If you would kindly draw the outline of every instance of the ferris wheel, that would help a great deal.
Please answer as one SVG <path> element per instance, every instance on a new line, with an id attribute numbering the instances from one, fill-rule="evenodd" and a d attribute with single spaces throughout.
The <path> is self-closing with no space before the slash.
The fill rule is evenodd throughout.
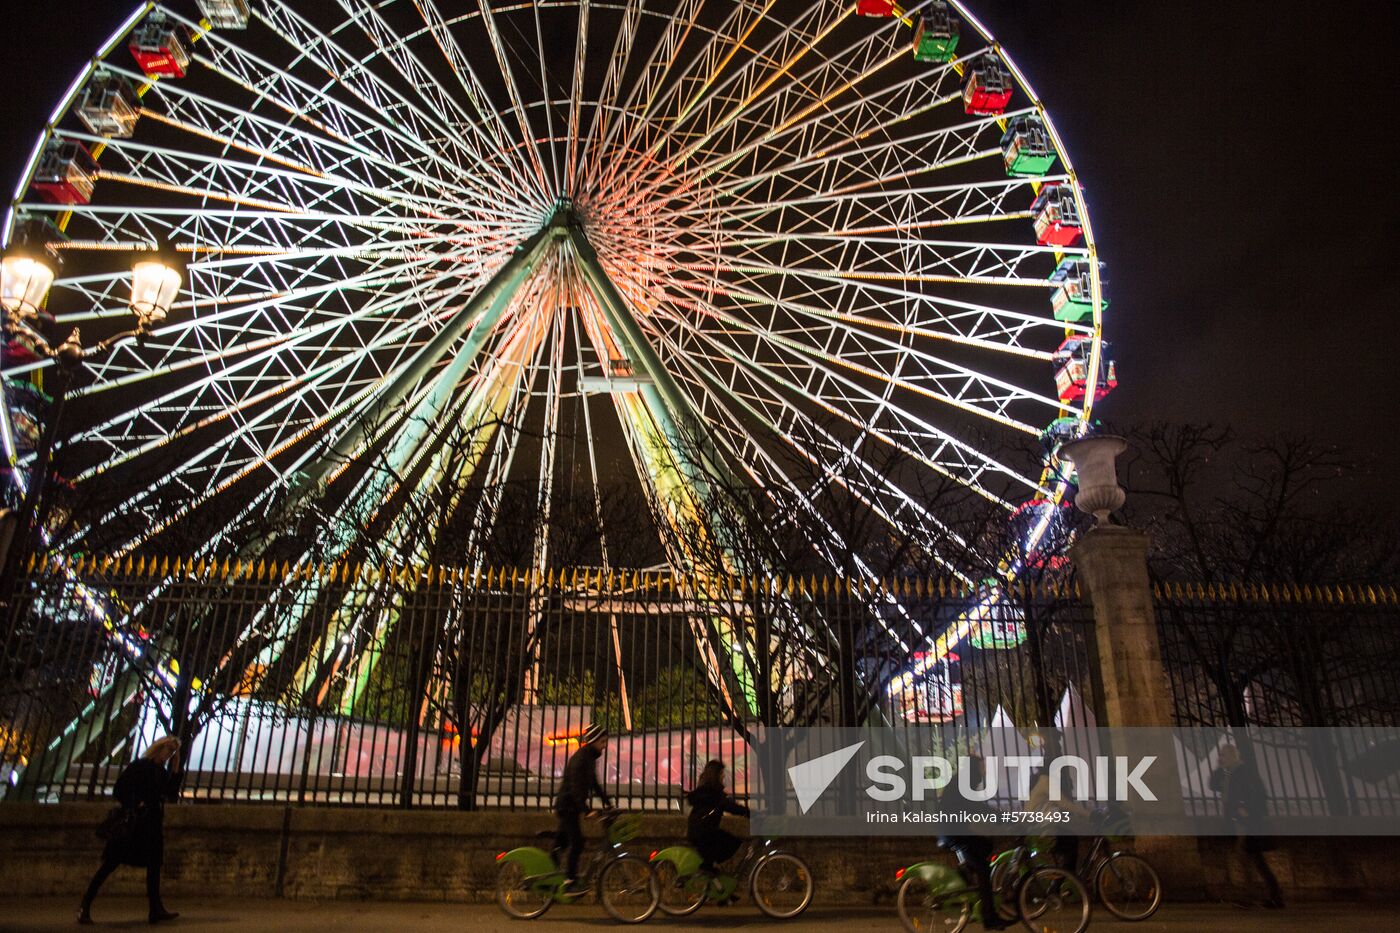
<path id="1" fill-rule="evenodd" d="M 35 334 L 103 341 L 70 389 L 58 435 L 73 490 L 105 492 L 61 531 L 60 549 L 126 554 L 217 502 L 242 515 L 346 481 L 361 502 L 385 501 L 397 476 L 468 481 L 479 471 L 533 470 L 547 502 L 561 456 L 561 412 L 579 411 L 577 460 L 594 467 L 619 454 L 660 514 L 688 499 L 675 425 L 703 424 L 716 457 L 764 488 L 794 483 L 776 450 L 821 464 L 863 459 L 857 445 L 879 445 L 1007 510 L 1032 510 L 1031 545 L 1043 535 L 1066 484 L 1054 462 L 1025 470 L 997 451 L 1080 434 L 1116 376 L 1102 333 L 1104 307 L 1098 254 L 1081 184 L 1047 110 L 1007 53 L 964 4 L 755 0 L 493 0 L 448 4 L 436 0 L 194 0 L 139 5 L 71 84 L 39 139 L 5 220 L 7 320 L 1 441 L 17 489 L 29 482 L 61 354 L 36 347 Z M 883 521 L 911 534 L 940 520 L 889 476 L 845 472 L 849 493 Z M 539 411 L 537 432 L 485 430 L 464 460 L 443 455 L 454 433 L 507 423 Z M 133 260 L 164 273 L 144 303 L 131 296 Z M 355 472 L 372 455 L 390 469 Z M 535 561 L 548 563 L 549 540 L 539 540 Z"/>

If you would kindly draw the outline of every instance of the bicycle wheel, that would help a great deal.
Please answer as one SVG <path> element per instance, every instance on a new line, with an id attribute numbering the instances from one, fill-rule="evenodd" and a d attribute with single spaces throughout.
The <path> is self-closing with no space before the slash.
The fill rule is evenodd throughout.
<path id="1" fill-rule="evenodd" d="M 682 876 L 674 862 L 660 860 L 652 863 L 659 894 L 659 907 L 665 913 L 672 916 L 688 916 L 700 908 L 705 901 L 710 880 L 709 876 L 697 872 Z"/>
<path id="2" fill-rule="evenodd" d="M 776 919 L 789 919 L 797 916 L 809 906 L 813 893 L 813 882 L 810 869 L 806 863 L 796 856 L 785 853 L 774 853 L 760 858 L 753 871 L 750 884 L 753 900 L 763 913 Z"/>
<path id="3" fill-rule="evenodd" d="M 1018 904 L 1022 920 L 1027 927 L 1037 933 L 1082 933 L 1089 925 L 1091 907 L 1087 891 L 1077 877 L 1065 870 L 1047 867 L 1033 870 L 1021 885 L 1018 898 Z"/>
<path id="4" fill-rule="evenodd" d="M 1144 859 L 1129 853 L 1114 853 L 1105 860 L 1095 875 L 1094 884 L 1096 894 L 1107 910 L 1122 920 L 1139 921 L 1152 916 L 1160 905 L 1162 898 L 1161 881 L 1154 868 Z"/>
<path id="5" fill-rule="evenodd" d="M 553 903 L 552 897 L 535 885 L 535 876 L 530 876 L 519 862 L 508 861 L 501 864 L 496 881 L 496 899 L 498 904 L 507 915 L 517 919 L 534 919 L 544 914 Z"/>
<path id="6" fill-rule="evenodd" d="M 1019 860 L 1002 860 L 994 863 L 990 869 L 991 883 L 995 899 L 995 908 L 998 915 L 1003 921 L 1014 921 L 1018 919 L 1017 894 L 1017 887 L 1024 871 Z"/>
<path id="7" fill-rule="evenodd" d="M 657 880 L 650 864 L 642 858 L 631 855 L 624 855 L 605 864 L 599 874 L 597 887 L 599 899 L 608 915 L 618 922 L 629 923 L 640 923 L 650 918 L 658 908 L 659 896 Z"/>
<path id="8" fill-rule="evenodd" d="M 910 933 L 960 933 L 966 926 L 970 918 L 971 910 L 968 895 L 936 893 L 925 879 L 916 874 L 908 874 L 898 889 L 897 904 L 899 916 L 904 929 Z"/>

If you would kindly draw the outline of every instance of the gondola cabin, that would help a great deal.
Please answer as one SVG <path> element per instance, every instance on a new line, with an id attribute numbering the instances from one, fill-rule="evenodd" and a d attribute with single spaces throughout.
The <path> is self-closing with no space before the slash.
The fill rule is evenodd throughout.
<path id="1" fill-rule="evenodd" d="M 898 8 L 892 0 L 857 0 L 857 13 L 862 16 L 884 18 L 892 18 L 898 15 Z"/>
<path id="2" fill-rule="evenodd" d="M 1012 120 L 1001 138 L 1001 148 L 1006 171 L 1009 176 L 1021 177 L 1044 176 L 1055 163 L 1057 157 L 1048 133 L 1040 119 L 1031 115 Z"/>
<path id="3" fill-rule="evenodd" d="M 114 138 L 128 138 L 132 136 L 139 116 L 137 99 L 128 81 L 123 77 L 105 72 L 98 72 L 85 88 L 77 106 L 77 115 L 85 127 L 94 134 Z"/>
<path id="4" fill-rule="evenodd" d="M 157 13 L 152 15 L 133 32 L 129 47 L 131 54 L 143 72 L 149 77 L 182 78 L 186 75 L 189 63 L 188 37 L 185 28 Z"/>
<path id="5" fill-rule="evenodd" d="M 53 139 L 48 142 L 38 163 L 31 186 L 46 202 L 65 205 L 85 205 L 90 203 L 97 179 L 98 166 L 85 146 L 77 141 Z"/>
<path id="6" fill-rule="evenodd" d="M 214 29 L 246 29 L 250 14 L 248 3 L 244 0 L 198 0 L 198 5 L 203 16 Z"/>
<path id="7" fill-rule="evenodd" d="M 1093 310 L 1091 269 L 1087 261 L 1078 257 L 1065 257 L 1050 277 L 1050 281 L 1058 285 L 1051 299 L 1053 314 L 1056 320 L 1067 323 L 1078 323 L 1091 318 Z M 1106 308 L 1109 302 L 1103 299 L 1102 307 Z"/>
<path id="8" fill-rule="evenodd" d="M 32 364 L 42 359 L 31 338 L 23 329 L 6 334 L 0 356 L 5 367 L 17 367 Z M 32 318 L 26 322 L 40 332 L 53 326 L 55 320 L 48 312 L 40 311 L 36 319 Z"/>
<path id="9" fill-rule="evenodd" d="M 1078 242 L 1083 232 L 1076 201 L 1071 190 L 1058 184 L 1046 184 L 1032 203 L 1037 242 L 1042 245 L 1072 246 Z"/>
<path id="10" fill-rule="evenodd" d="M 1040 434 L 1040 440 L 1047 452 L 1053 454 L 1061 444 L 1066 443 L 1079 437 L 1081 433 L 1081 421 L 1076 417 L 1065 416 L 1053 420 Z"/>
<path id="11" fill-rule="evenodd" d="M 974 115 L 1000 115 L 1004 113 L 1011 99 L 1014 89 L 1011 75 L 996 57 L 988 55 L 969 70 L 963 92 L 963 97 L 966 113 Z"/>
<path id="12" fill-rule="evenodd" d="M 6 380 L 5 395 L 9 408 L 15 444 L 20 451 L 27 452 L 35 450 L 39 445 L 43 420 L 53 400 L 29 382 L 22 379 Z"/>
<path id="13" fill-rule="evenodd" d="M 1086 336 L 1072 336 L 1063 342 L 1052 357 L 1056 368 L 1055 377 L 1058 396 L 1062 402 L 1071 403 L 1084 399 L 1087 393 L 1090 357 L 1092 349 L 1092 339 Z M 1101 346 L 1101 356 L 1099 380 L 1095 392 L 1095 401 L 1100 400 L 1117 386 L 1116 366 L 1111 356 L 1111 345 L 1105 341 Z"/>
<path id="14" fill-rule="evenodd" d="M 946 3 L 934 3 L 919 19 L 915 28 L 913 48 L 913 55 L 916 60 L 930 62 L 948 62 L 954 57 L 959 40 L 959 21 L 951 16 Z"/>

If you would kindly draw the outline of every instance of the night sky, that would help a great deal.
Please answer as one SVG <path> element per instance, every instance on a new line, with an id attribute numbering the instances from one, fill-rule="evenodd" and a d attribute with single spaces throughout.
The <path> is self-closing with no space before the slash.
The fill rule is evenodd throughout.
<path id="1" fill-rule="evenodd" d="M 1372 458 L 1366 491 L 1381 493 L 1400 460 L 1397 339 L 1396 139 L 1395 4 L 1380 2 L 1293 3 L 1228 0 L 1209 2 L 1126 2 L 1122 0 L 986 0 L 972 4 L 1028 75 L 1051 111 L 1085 183 L 1112 300 L 1106 329 L 1119 361 L 1120 386 L 1100 412 L 1117 425 L 1157 418 L 1232 423 L 1245 433 L 1299 432 Z M 0 63 L 7 95 L 5 144 L 0 155 L 0 184 L 10 191 L 44 119 L 74 74 L 132 4 L 57 0 L 8 6 L 6 55 Z"/>

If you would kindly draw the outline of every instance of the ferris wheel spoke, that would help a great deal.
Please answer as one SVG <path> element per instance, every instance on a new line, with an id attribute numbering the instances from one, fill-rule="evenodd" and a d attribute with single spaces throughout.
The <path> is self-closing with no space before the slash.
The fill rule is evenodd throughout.
<path id="1" fill-rule="evenodd" d="M 402 78 L 413 86 L 419 97 L 429 103 L 436 121 L 446 140 L 466 150 L 467 159 L 482 163 L 500 183 L 508 183 L 508 179 L 490 161 L 502 150 L 501 139 L 491 139 L 477 122 L 439 82 L 411 50 L 406 42 L 391 29 L 378 12 L 363 0 L 337 0 L 340 6 L 360 28 Z M 476 142 L 459 139 L 458 126 L 470 129 Z M 365 59 L 360 64 L 368 66 L 373 59 Z"/>
<path id="2" fill-rule="evenodd" d="M 748 301 L 752 306 L 779 308 L 797 315 L 827 322 L 827 326 L 847 325 L 861 332 L 885 333 L 954 343 L 989 351 L 1049 361 L 1050 352 L 1022 343 L 1022 339 L 1033 326 L 1050 326 L 1058 332 L 1063 327 L 1033 315 L 916 293 L 902 293 L 897 296 L 912 306 L 902 320 L 891 317 L 884 303 L 854 306 L 852 311 L 839 310 L 840 305 L 811 303 L 782 297 L 765 288 L 760 280 L 747 286 L 731 282 L 724 288 L 729 298 Z M 927 308 L 926 317 L 919 317 L 915 308 Z"/>
<path id="3" fill-rule="evenodd" d="M 414 0 L 414 5 L 439 50 L 467 97 L 468 102 L 476 113 L 485 143 L 497 151 L 506 150 L 510 132 L 499 114 L 491 105 L 491 99 L 471 63 L 471 58 L 463 50 L 451 30 L 448 22 L 439 9 L 436 0 Z"/>
<path id="4" fill-rule="evenodd" d="M 371 317 L 388 310 L 400 311 L 406 303 L 401 295 L 393 304 L 378 307 L 372 300 L 360 314 L 323 311 L 324 302 L 336 298 L 341 290 L 348 287 L 370 291 L 377 286 L 381 289 L 397 285 L 399 276 L 429 265 L 431 260 L 422 259 L 390 265 L 339 281 L 324 280 L 315 285 L 302 287 L 294 280 L 285 291 L 245 296 L 242 302 L 237 295 L 218 302 L 222 310 L 162 326 L 153 331 L 147 341 L 152 358 L 141 357 L 131 362 L 150 377 L 165 375 L 170 361 L 154 355 L 158 353 L 176 354 L 183 348 L 182 337 L 195 344 L 198 354 L 210 353 L 209 348 L 201 348 L 198 341 L 207 339 L 213 328 L 228 326 L 235 338 L 250 331 L 249 322 L 258 320 L 260 315 L 301 311 L 308 316 L 320 315 L 343 321 Z M 296 329 L 284 316 L 279 322 L 270 320 L 261 338 L 274 337 Z M 100 383 L 125 384 L 107 377 L 107 363 L 95 361 L 88 366 Z M 225 353 L 237 352 L 235 343 L 221 345 L 203 362 L 212 362 Z M 136 353 L 131 344 L 122 344 L 118 349 L 125 353 Z M 294 302 L 315 298 L 317 303 L 302 307 Z M 438 285 L 439 278 L 429 276 L 427 285 Z M 175 309 L 197 306 L 192 302 Z M 451 273 L 441 273 L 440 278 L 448 278 Z"/>
<path id="5" fill-rule="evenodd" d="M 312 417 L 299 431 L 270 450 L 236 462 L 226 456 L 212 468 L 195 469 L 229 447 L 228 443 L 198 451 L 164 478 L 141 490 L 103 518 L 136 510 L 141 503 L 172 482 L 185 482 L 193 475 L 210 474 L 210 482 L 197 488 L 188 484 L 188 503 L 163 522 L 154 522 L 135 542 L 148 540 L 176 523 L 185 516 L 255 473 L 266 470 L 271 472 L 278 484 L 286 485 L 289 478 L 308 468 L 325 455 L 314 446 L 305 450 L 283 471 L 277 470 L 271 462 L 303 441 L 310 434 L 338 423 L 341 437 L 364 424 L 378 395 L 393 384 L 400 371 L 412 365 L 411 359 L 404 367 L 364 386 L 338 404 L 314 409 Z M 363 434 L 345 455 L 348 463 L 362 450 L 376 445 L 392 430 L 400 430 L 405 421 L 417 430 L 420 424 L 411 417 L 397 420 L 398 427 L 391 428 L 391 422 L 381 421 Z M 433 374 L 420 382 L 407 410 L 416 410 L 442 380 L 442 374 Z M 392 448 L 402 457 L 409 450 L 400 437 L 400 444 Z M 276 409 L 262 413 L 258 420 L 270 420 Z M 231 471 L 225 468 L 228 463 L 236 467 Z"/>
<path id="6" fill-rule="evenodd" d="M 759 255 L 736 257 L 693 246 L 690 251 L 712 261 L 676 262 L 676 268 L 701 273 L 714 269 L 717 262 L 730 273 L 739 276 L 781 276 L 821 283 L 858 287 L 868 283 L 934 283 L 1021 287 L 1048 291 L 1053 287 L 1043 275 L 1022 273 L 1022 267 L 1062 252 L 1083 256 L 1083 251 L 1062 248 L 962 241 L 891 240 L 892 244 L 906 248 L 899 252 L 876 248 L 880 243 L 837 239 L 825 246 L 809 246 L 805 237 L 797 236 L 792 242 L 793 248 L 803 247 L 806 254 L 801 260 L 811 260 L 811 265 L 776 264 Z M 833 257 L 838 257 L 842 265 L 836 268 L 821 268 L 818 264 Z M 908 272 L 908 267 L 928 269 L 932 271 Z"/>
<path id="7" fill-rule="evenodd" d="M 638 137 L 657 116 L 657 109 L 663 100 L 663 93 L 691 34 L 697 29 L 706 0 L 681 0 L 679 7 L 666 18 L 663 30 L 622 108 L 622 112 L 636 114 L 636 118 L 629 120 L 620 118 L 612 123 L 609 133 L 603 140 L 602 150 L 609 150 L 619 128 L 627 126 L 626 134 L 616 146 L 617 150 L 628 151 L 636 147 Z M 608 184 L 625 168 L 619 160 L 598 159 L 593 162 L 595 170 L 589 173 L 583 190 L 593 191 Z M 599 107 L 608 106 L 614 98 L 603 98 Z M 625 60 L 618 69 L 625 68 Z"/>
<path id="8" fill-rule="evenodd" d="M 256 160 L 247 161 L 195 153 L 166 146 L 156 146 L 68 131 L 59 131 L 58 136 L 92 145 L 105 145 L 104 156 L 116 156 L 130 166 L 129 172 L 147 172 L 176 187 L 186 187 L 189 180 L 204 179 L 230 186 L 230 196 L 255 197 L 264 192 L 296 193 L 302 195 L 297 206 L 304 208 L 316 207 L 338 194 L 364 199 L 378 213 L 406 211 L 441 220 L 445 212 L 461 205 L 459 201 L 415 193 L 401 188 L 377 187 L 334 174 L 335 164 L 330 173 L 279 157 L 270 150 L 242 144 L 233 147 Z M 213 136 L 196 126 L 178 121 L 167 121 L 169 125 L 208 139 Z M 517 220 L 521 217 L 487 205 L 482 213 L 489 217 Z M 105 168 L 97 177 L 106 175 Z"/>
<path id="9" fill-rule="evenodd" d="M 157 82 L 153 96 L 165 104 L 165 113 L 148 106 L 142 108 L 142 114 L 235 149 L 251 149 L 258 156 L 312 175 L 333 175 L 338 170 L 359 174 L 365 187 L 375 190 L 394 191 L 408 197 L 401 186 L 412 183 L 436 192 L 441 189 L 463 190 L 456 184 L 415 169 L 409 163 L 415 159 L 382 152 L 365 145 L 363 131 L 348 135 L 310 118 L 307 106 L 299 107 L 284 99 L 268 96 L 268 85 L 246 86 L 246 90 L 285 115 L 280 122 L 247 109 L 235 107 L 171 82 Z M 210 61 L 210 69 L 244 88 L 246 82 Z M 140 75 L 115 66 L 103 66 L 136 82 Z M 302 93 L 315 94 L 308 87 Z"/>
<path id="10" fill-rule="evenodd" d="M 643 0 L 625 0 L 621 21 L 614 35 L 611 52 L 586 135 L 577 138 L 578 125 L 575 129 L 575 138 L 571 139 L 575 157 L 575 172 L 569 177 L 575 191 L 585 191 L 592 174 L 592 156 L 594 139 L 611 139 L 613 126 L 612 117 L 621 91 L 623 76 L 630 62 L 642 14 Z M 580 98 L 584 70 L 575 66 L 574 83 L 581 89 L 575 96 Z"/>
<path id="11" fill-rule="evenodd" d="M 585 74 L 588 64 L 588 44 L 590 0 L 580 0 L 574 59 L 572 64 L 567 122 L 567 148 L 565 169 L 562 177 L 565 187 L 571 190 L 578 183 L 579 169 L 578 163 L 580 142 Z M 538 6 L 536 12 L 536 25 L 539 30 Z M 540 55 L 542 67 L 545 56 Z M 542 73 L 542 85 L 546 85 Z M 541 49 L 545 45 L 541 39 Z"/>
<path id="12" fill-rule="evenodd" d="M 883 219 L 898 210 L 899 230 L 909 223 L 931 227 L 960 222 L 965 218 L 1030 217 L 1028 198 L 1022 210 L 1008 209 L 1007 202 L 1014 194 L 1022 194 L 1035 183 L 1027 178 L 956 185 L 885 185 L 874 190 L 856 191 L 823 190 L 809 193 L 793 190 L 779 197 L 722 210 L 712 207 L 702 207 L 669 216 L 695 218 L 695 226 L 686 227 L 689 234 L 719 235 L 719 229 L 697 225 L 724 223 L 723 235 L 768 234 L 761 222 L 778 212 L 785 219 L 796 217 L 799 223 L 819 223 L 822 215 L 849 216 L 857 211 L 875 214 Z M 1046 176 L 1037 181 L 1047 183 L 1066 181 L 1066 176 Z M 874 229 L 886 230 L 894 224 L 886 223 Z"/>
<path id="13" fill-rule="evenodd" d="M 839 394 L 813 392 L 810 386 L 758 366 L 752 361 L 760 356 L 753 349 L 727 343 L 714 334 L 682 321 L 681 328 L 717 353 L 738 372 L 752 373 L 754 377 L 748 384 L 748 399 L 767 398 L 791 412 L 800 411 L 777 391 L 778 386 L 806 400 L 817 410 L 824 410 L 841 418 L 860 430 L 875 429 L 877 418 L 882 412 L 894 415 L 917 427 L 919 434 L 937 441 L 939 446 L 931 455 L 922 444 L 895 441 L 887 431 L 885 437 L 907 456 L 997 501 L 1001 500 L 969 478 L 984 469 L 991 469 L 1018 483 L 1038 489 L 1038 483 L 993 458 L 864 386 L 834 367 L 813 359 L 814 351 L 793 348 L 794 341 L 774 338 L 765 342 L 764 348 L 798 358 L 786 371 L 806 372 L 824 377 L 840 389 Z M 668 340 L 672 359 L 680 363 L 687 358 L 686 353 Z M 713 312 L 728 324 L 736 320 L 715 308 Z M 958 455 L 946 463 L 937 459 L 949 450 Z M 961 407 L 966 404 L 955 398 L 942 398 L 946 402 Z M 991 413 L 978 409 L 973 412 L 990 418 Z M 859 409 L 868 405 L 869 411 Z"/>
<path id="14" fill-rule="evenodd" d="M 481 15 L 512 109 L 516 116 L 519 127 L 521 145 L 527 152 L 529 165 L 532 170 L 525 173 L 537 190 L 547 200 L 551 187 L 535 133 L 528 123 L 528 110 L 523 99 L 497 24 L 490 6 L 491 0 L 478 0 Z"/>
<path id="15" fill-rule="evenodd" d="M 236 416 L 240 410 L 298 387 L 317 392 L 322 385 L 343 392 L 345 388 L 329 381 L 362 362 L 358 355 L 338 354 L 325 360 L 333 351 L 329 339 L 315 346 L 302 371 L 298 366 L 286 367 L 292 371 L 282 382 L 174 431 L 155 421 L 154 414 L 211 385 L 215 385 L 242 370 L 288 352 L 288 344 L 328 337 L 349 325 L 349 320 L 332 320 L 281 340 L 273 338 L 247 349 L 259 351 L 221 370 L 213 371 L 200 379 L 183 385 L 142 406 L 141 418 L 153 423 L 155 434 L 145 445 L 130 449 L 116 443 L 112 444 L 114 456 L 91 467 L 74 480 L 82 482 L 173 441 L 178 436 Z M 417 327 L 409 323 L 383 333 L 363 345 L 363 352 L 398 347 L 402 353 L 410 349 L 407 339 Z M 131 435 L 132 423 L 120 415 L 86 429 L 79 436 L 84 439 L 97 439 L 106 431 L 121 428 L 123 440 Z M 403 300 L 402 296 L 395 295 L 377 307 L 371 305 L 361 314 L 376 313 Z M 171 368 L 208 367 L 209 358 L 196 357 Z M 117 388 L 122 382 L 112 381 L 93 387 L 85 387 L 84 394 Z M 264 421 L 296 400 L 289 398 L 261 415 Z M 392 362 L 380 376 L 387 376 L 406 364 L 407 360 L 399 359 Z M 439 314 L 451 314 L 442 309 L 454 296 L 443 295 L 434 310 Z M 198 408 L 191 401 L 176 408 L 177 413 Z M 332 406 L 340 401 L 331 397 Z"/>
<path id="16" fill-rule="evenodd" d="M 841 134 L 822 145 L 810 145 L 795 153 L 781 148 L 772 153 L 773 164 L 765 164 L 751 172 L 726 174 L 713 189 L 719 194 L 735 196 L 764 184 L 783 186 L 784 193 L 844 194 L 875 186 L 890 185 L 999 154 L 999 150 L 988 146 L 988 130 L 998 127 L 997 117 L 984 117 L 943 128 L 923 131 L 911 122 L 905 135 L 865 142 L 862 135 Z M 930 108 L 961 99 L 956 92 L 937 99 Z M 887 170 L 881 174 L 871 170 L 871 164 L 881 164 Z M 1007 114 L 1009 118 L 1027 115 L 1033 110 Z"/>
<path id="17" fill-rule="evenodd" d="M 296 419 L 287 417 L 264 430 L 257 427 L 282 410 L 300 405 L 311 411 L 337 407 L 343 397 L 360 385 L 373 385 L 401 370 L 408 362 L 401 358 L 411 345 L 401 340 L 411 328 L 406 326 L 367 346 L 366 350 L 398 350 L 399 361 L 385 364 L 383 377 L 376 372 L 364 372 L 355 376 L 344 376 L 346 371 L 364 368 L 361 356 L 346 356 L 323 363 L 314 355 L 309 359 L 305 374 L 283 364 L 288 378 L 283 387 L 275 387 L 262 394 L 268 397 L 282 395 L 282 399 L 250 421 L 243 420 L 227 435 L 209 444 L 211 454 L 219 447 L 240 444 L 257 428 L 262 439 L 254 448 L 264 450 L 278 446 L 280 437 L 297 429 Z M 152 424 L 149 449 L 164 446 L 182 432 L 178 426 L 190 424 L 187 408 L 177 405 L 171 413 L 173 426 L 156 419 L 162 410 L 160 404 L 152 403 L 142 408 L 142 420 Z M 126 452 L 125 444 L 133 439 L 135 423 L 100 425 L 86 430 L 80 436 L 89 439 L 103 439 L 104 427 L 120 428 L 116 436 L 107 439 L 118 459 L 109 459 L 93 468 L 86 476 L 100 473 L 147 450 Z M 230 399 L 220 413 L 195 422 L 190 430 L 206 427 L 237 414 L 242 405 Z M 197 465 L 197 461 L 187 461 L 181 469 L 188 472 Z M 315 398 L 316 405 L 306 405 L 302 396 Z M 256 384 L 265 385 L 268 378 L 265 374 Z M 285 388 L 296 389 L 291 395 L 283 395 Z M 197 391 L 212 383 L 205 383 L 195 387 Z M 215 376 L 214 385 L 222 384 Z"/>
<path id="18" fill-rule="evenodd" d="M 747 93 L 741 92 L 736 101 L 718 93 L 710 102 L 727 111 L 719 114 L 685 108 L 675 122 L 679 127 L 693 111 L 706 128 L 684 146 L 667 164 L 673 170 L 677 170 L 720 134 L 733 125 L 755 103 L 767 100 L 766 113 L 749 120 L 749 127 L 769 127 L 769 132 L 779 133 L 818 110 L 829 108 L 834 100 L 852 87 L 903 57 L 903 50 L 888 51 L 878 37 L 888 26 L 847 50 L 840 58 L 827 58 L 801 75 L 792 74 L 792 69 L 849 15 L 852 7 L 819 5 L 809 9 L 808 15 L 816 20 L 811 34 L 804 33 L 801 26 L 793 25 L 766 48 L 749 59 L 748 71 L 761 73 L 767 67 L 768 77 Z M 785 88 L 801 87 L 802 110 L 784 120 L 778 118 Z M 797 45 L 798 51 L 785 60 L 780 56 L 770 56 L 769 48 Z M 826 87 L 823 79 L 842 73 L 835 87 Z M 789 78 L 788 86 L 775 88 L 775 84 L 783 77 Z M 834 15 L 834 21 L 822 22 L 822 15 Z M 847 60 L 857 58 L 861 61 L 854 63 Z"/>
<path id="19" fill-rule="evenodd" d="M 298 46 L 295 39 L 273 26 L 273 32 L 332 78 L 331 84 L 318 87 L 308 83 L 252 53 L 230 43 L 220 43 L 207 54 L 197 54 L 193 59 L 204 69 L 229 81 L 259 102 L 263 102 L 364 155 L 368 160 L 400 164 L 407 173 L 424 173 L 440 185 L 452 185 L 460 180 L 453 164 L 427 146 L 421 135 L 413 135 L 385 120 L 393 111 L 386 101 L 377 102 L 359 89 L 341 85 L 366 111 L 332 95 L 329 90 L 337 84 L 335 67 L 311 56 L 314 46 Z"/>
<path id="20" fill-rule="evenodd" d="M 718 147 L 703 160 L 693 164 L 682 173 L 687 180 L 704 180 L 731 163 L 765 149 L 776 159 L 791 158 L 792 138 L 804 133 L 813 139 L 802 148 L 819 154 L 853 145 L 875 133 L 888 134 L 893 127 L 912 124 L 915 120 L 959 99 L 961 94 L 956 87 L 949 87 L 950 79 L 967 58 L 898 81 L 889 86 L 841 103 L 799 113 L 782 119 L 750 119 L 745 126 L 754 133 L 752 138 L 739 137 L 730 152 Z"/>
<path id="21" fill-rule="evenodd" d="M 436 185 L 452 187 L 465 186 L 484 197 L 492 192 L 485 180 L 468 173 L 442 153 L 442 148 L 462 148 L 469 157 L 478 156 L 458 134 L 438 123 L 363 66 L 360 59 L 345 52 L 309 22 L 279 3 L 271 3 L 254 14 L 291 48 L 296 59 L 307 61 L 329 76 L 329 84 L 317 88 L 231 43 L 220 42 L 216 57 L 196 56 L 199 63 L 235 82 L 248 91 L 299 118 L 306 113 L 317 114 L 334 137 L 353 144 L 433 178 Z M 329 92 L 331 87 L 340 87 L 376 117 L 349 105 Z M 497 191 L 495 196 L 513 199 L 515 189 Z M 491 163 L 483 161 L 473 167 L 491 172 Z"/>
<path id="22" fill-rule="evenodd" d="M 814 418 L 811 412 L 799 408 L 775 395 L 767 403 L 762 394 L 746 393 L 718 378 L 712 370 L 688 361 L 684 364 L 697 384 L 698 393 L 712 398 L 724 417 L 715 419 L 741 434 L 745 450 L 736 452 L 736 463 L 752 464 L 759 460 L 768 466 L 794 496 L 794 501 L 810 509 L 819 489 L 799 487 L 748 427 L 742 414 L 764 426 L 787 445 L 789 454 L 821 470 L 820 483 L 835 483 L 861 498 L 894 530 L 916 534 L 923 525 L 934 527 L 960 548 L 968 548 L 968 541 L 919 504 L 914 497 L 876 467 Z M 870 436 L 904 453 L 900 443 L 885 432 L 842 418 L 861 432 L 860 437 Z M 822 522 L 843 550 L 848 546 L 816 509 L 811 509 L 812 516 Z M 852 468 L 869 483 L 861 488 L 853 476 L 834 472 L 848 466 Z M 758 384 L 768 379 L 761 369 L 750 362 L 747 367 Z M 930 464 L 947 479 L 966 485 L 965 481 L 937 464 Z M 895 517 L 906 510 L 918 518 L 914 524 L 902 523 Z M 802 428 L 806 438 L 800 438 L 782 425 L 783 420 Z M 960 569 L 935 551 L 937 560 L 958 576 Z M 1005 506 L 1006 504 L 978 487 L 977 492 Z M 834 456 L 820 457 L 819 448 L 824 445 Z M 896 503 L 892 511 L 882 504 L 887 497 Z M 775 417 L 772 400 L 780 405 Z M 833 568 L 840 572 L 839 562 L 833 562 Z"/>

